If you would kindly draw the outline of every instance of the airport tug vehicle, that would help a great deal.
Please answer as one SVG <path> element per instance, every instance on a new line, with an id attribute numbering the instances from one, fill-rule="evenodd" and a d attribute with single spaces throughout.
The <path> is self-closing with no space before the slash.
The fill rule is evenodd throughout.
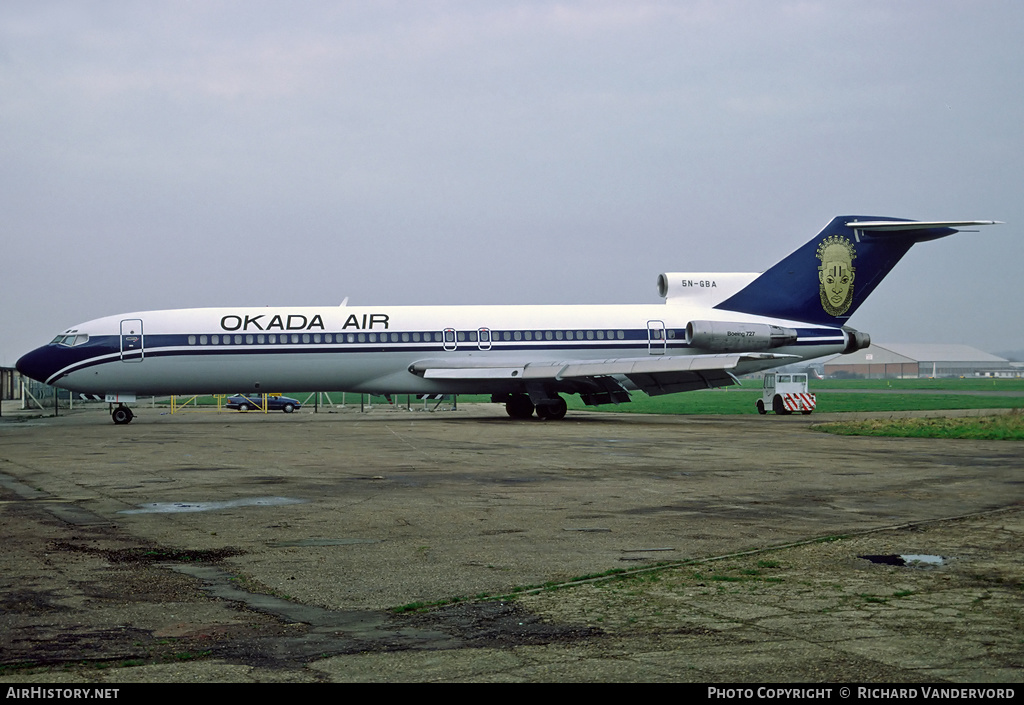
<path id="1" fill-rule="evenodd" d="M 769 373 L 764 375 L 763 390 L 762 398 L 756 402 L 758 413 L 764 415 L 770 409 L 779 415 L 787 415 L 797 411 L 805 415 L 813 412 L 816 405 L 816 396 L 808 391 L 808 375 L 804 373 L 794 374 Z"/>

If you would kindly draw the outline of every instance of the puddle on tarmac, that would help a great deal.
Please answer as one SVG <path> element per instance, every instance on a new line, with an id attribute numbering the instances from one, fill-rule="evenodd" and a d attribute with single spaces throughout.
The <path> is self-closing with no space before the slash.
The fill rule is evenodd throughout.
<path id="1" fill-rule="evenodd" d="M 249 506 L 277 506 L 306 503 L 308 500 L 283 497 L 257 497 L 226 501 L 210 502 L 172 502 L 139 504 L 139 509 L 123 510 L 117 513 L 128 514 L 155 513 L 175 513 L 196 512 L 235 508 Z"/>
<path id="2" fill-rule="evenodd" d="M 943 565 L 946 559 L 943 557 L 938 555 L 922 554 L 903 554 L 901 556 L 908 565 L 912 565 L 918 563 L 928 565 Z"/>
<path id="3" fill-rule="evenodd" d="M 943 565 L 946 560 L 943 556 L 928 554 L 889 554 L 885 555 L 862 555 L 858 557 L 867 560 L 873 563 L 879 564 L 899 566 L 910 566 Z"/>

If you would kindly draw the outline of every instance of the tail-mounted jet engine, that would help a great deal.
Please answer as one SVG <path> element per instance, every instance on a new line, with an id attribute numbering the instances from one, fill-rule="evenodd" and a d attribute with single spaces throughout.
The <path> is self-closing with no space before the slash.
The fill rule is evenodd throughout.
<path id="1" fill-rule="evenodd" d="M 844 326 L 843 331 L 847 342 L 842 354 L 849 354 L 858 350 L 869 347 L 871 343 L 870 335 L 866 333 Z"/>
<path id="2" fill-rule="evenodd" d="M 797 330 L 768 324 L 713 321 L 690 321 L 686 328 L 686 341 L 690 346 L 714 353 L 723 353 L 760 351 L 795 344 L 798 336 Z"/>
<path id="3" fill-rule="evenodd" d="M 717 303 L 731 296 L 750 284 L 759 275 L 755 273 L 685 273 L 672 272 L 659 275 L 657 281 L 658 293 L 670 304 L 683 303 L 702 304 Z"/>

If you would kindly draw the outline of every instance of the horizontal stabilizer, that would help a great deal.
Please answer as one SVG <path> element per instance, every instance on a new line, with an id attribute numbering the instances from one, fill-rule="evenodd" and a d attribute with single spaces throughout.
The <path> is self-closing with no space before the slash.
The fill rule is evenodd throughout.
<path id="1" fill-rule="evenodd" d="M 950 228 L 959 230 L 971 226 L 1002 224 L 1003 221 L 981 220 L 973 221 L 855 221 L 847 223 L 847 227 L 855 229 L 879 232 L 891 232 L 921 230 L 941 228 Z"/>
<path id="2" fill-rule="evenodd" d="M 872 216 L 840 216 L 832 220 L 817 236 L 754 280 L 749 285 L 714 307 L 719 309 L 781 319 L 825 325 L 844 325 L 869 295 L 914 244 L 948 236 L 968 227 L 999 224 L 991 220 L 919 221 Z"/>

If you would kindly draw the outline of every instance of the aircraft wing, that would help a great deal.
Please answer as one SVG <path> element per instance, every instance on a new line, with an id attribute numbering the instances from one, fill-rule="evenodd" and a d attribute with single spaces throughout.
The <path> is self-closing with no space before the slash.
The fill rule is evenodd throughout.
<path id="1" fill-rule="evenodd" d="M 529 388 L 535 384 L 568 393 L 579 393 L 586 404 L 629 401 L 629 390 L 640 390 L 651 396 L 737 384 L 738 380 L 731 371 L 743 360 L 756 360 L 794 358 L 798 356 L 769 353 L 731 353 L 676 356 L 671 355 L 595 360 L 568 360 L 547 362 L 511 363 L 492 363 L 482 360 L 423 360 L 411 366 L 411 371 L 427 379 L 460 381 L 499 380 L 521 380 Z"/>

